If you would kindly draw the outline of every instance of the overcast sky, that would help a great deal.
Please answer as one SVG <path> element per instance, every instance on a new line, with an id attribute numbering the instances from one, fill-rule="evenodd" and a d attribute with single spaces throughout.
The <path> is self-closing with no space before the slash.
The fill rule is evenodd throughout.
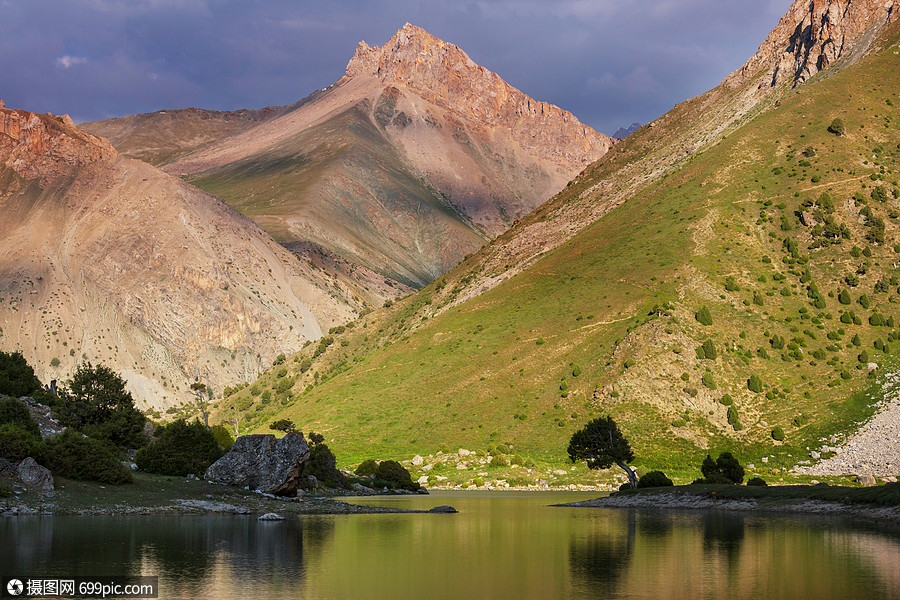
<path id="1" fill-rule="evenodd" d="M 718 85 L 726 74 L 742 65 L 786 11 L 791 0 L 498 0 L 430 2 L 426 0 L 0 0 L 0 97 L 11 108 L 70 115 L 78 122 L 163 109 L 194 107 L 227 110 L 289 104 L 339 79 L 359 40 L 380 46 L 407 21 L 461 47 L 474 59 L 535 99 L 556 103 L 599 131 L 611 134 L 620 126 L 653 120 L 679 102 Z"/>

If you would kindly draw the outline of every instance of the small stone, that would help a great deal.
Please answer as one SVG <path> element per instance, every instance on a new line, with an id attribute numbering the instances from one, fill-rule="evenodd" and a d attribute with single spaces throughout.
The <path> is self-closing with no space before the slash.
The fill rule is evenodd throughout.
<path id="1" fill-rule="evenodd" d="M 427 511 L 430 513 L 448 513 L 446 514 L 455 513 L 459 513 L 456 509 L 451 506 L 445 505 L 441 506 L 437 506 Z"/>
<path id="2" fill-rule="evenodd" d="M 762 457 L 761 460 L 764 463 L 768 463 L 768 457 Z"/>
<path id="3" fill-rule="evenodd" d="M 815 460 L 818 460 L 821 456 L 819 452 L 815 451 L 811 451 L 810 453 L 810 457 Z"/>
<path id="4" fill-rule="evenodd" d="M 257 518 L 260 521 L 281 521 L 286 519 L 284 517 L 275 513 L 267 513 Z"/>
<path id="5" fill-rule="evenodd" d="M 417 479 L 417 483 L 420 485 L 425 485 L 428 481 L 428 476 L 424 475 L 422 475 Z"/>
<path id="6" fill-rule="evenodd" d="M 434 467 L 434 465 L 432 464 L 428 464 L 424 466 L 423 466 L 421 470 L 424 472 L 432 470 Z"/>
<path id="7" fill-rule="evenodd" d="M 558 469 L 553 471 L 553 474 L 559 476 L 564 476 L 569 474 L 568 471 Z"/>
<path id="8" fill-rule="evenodd" d="M 419 455 L 417 455 L 411 461 L 412 465 L 417 466 L 422 465 L 424 461 L 423 457 Z"/>
<path id="9" fill-rule="evenodd" d="M 872 486 L 876 485 L 876 481 L 874 476 L 870 474 L 859 474 L 856 479 L 858 484 L 865 486 Z"/>
<path id="10" fill-rule="evenodd" d="M 459 470 L 465 470 L 468 468 L 468 464 L 464 462 L 461 462 L 457 464 L 456 469 Z"/>
<path id="11" fill-rule="evenodd" d="M 469 456 L 471 453 L 470 451 L 466 449 L 460 448 L 458 451 L 458 455 L 461 457 L 465 456 Z"/>
<path id="12" fill-rule="evenodd" d="M 873 371 L 877 369 L 878 367 L 879 366 L 875 363 L 870 363 L 867 363 L 867 368 L 869 371 Z"/>

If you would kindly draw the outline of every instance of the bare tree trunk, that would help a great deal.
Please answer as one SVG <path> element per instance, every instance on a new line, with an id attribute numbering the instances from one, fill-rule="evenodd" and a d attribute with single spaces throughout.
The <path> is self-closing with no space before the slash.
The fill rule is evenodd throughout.
<path id="1" fill-rule="evenodd" d="M 629 483 L 632 489 L 636 489 L 638 481 L 637 476 L 634 470 L 628 465 L 622 462 L 617 461 L 617 465 L 625 471 L 627 475 Z"/>

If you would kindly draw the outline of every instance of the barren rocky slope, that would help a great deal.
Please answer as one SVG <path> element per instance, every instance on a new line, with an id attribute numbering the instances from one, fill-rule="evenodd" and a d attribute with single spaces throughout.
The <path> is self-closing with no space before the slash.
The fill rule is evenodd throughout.
<path id="1" fill-rule="evenodd" d="M 271 239 L 257 225 L 218 200 L 138 160 L 121 158 L 107 141 L 79 131 L 68 118 L 0 108 L 0 348 L 22 351 L 42 380 L 63 379 L 82 361 L 102 362 L 123 374 L 141 404 L 163 409 L 187 398 L 189 383 L 199 377 L 215 390 L 250 378 L 269 365 L 276 354 L 295 349 L 362 310 L 356 292 L 346 281 L 313 269 Z"/>

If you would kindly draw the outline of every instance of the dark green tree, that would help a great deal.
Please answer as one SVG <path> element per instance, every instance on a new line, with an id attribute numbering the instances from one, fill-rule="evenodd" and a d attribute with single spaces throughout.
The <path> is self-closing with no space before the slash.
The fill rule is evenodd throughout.
<path id="1" fill-rule="evenodd" d="M 34 370 L 27 362 L 20 352 L 9 353 L 0 351 L 0 393 L 16 397 L 27 396 L 40 389 L 40 385 L 35 376 Z"/>
<path id="2" fill-rule="evenodd" d="M 296 433 L 297 431 L 295 425 L 292 420 L 286 419 L 281 419 L 275 421 L 270 424 L 269 429 L 276 431 L 281 431 L 287 433 Z"/>
<path id="3" fill-rule="evenodd" d="M 707 455 L 702 464 L 701 469 L 706 483 L 719 483 L 738 484 L 742 483 L 744 476 L 744 469 L 733 455 L 728 452 L 722 452 L 716 460 L 713 460 L 711 456 Z"/>
<path id="4" fill-rule="evenodd" d="M 182 476 L 192 473 L 202 477 L 211 464 L 224 454 L 213 432 L 198 420 L 188 423 L 181 419 L 157 429 L 157 440 L 138 451 L 134 461 L 142 471 L 173 476 Z"/>
<path id="5" fill-rule="evenodd" d="M 330 449 L 324 442 L 324 436 L 314 432 L 310 432 L 309 437 L 310 455 L 303 467 L 303 475 L 314 475 L 319 481 L 326 482 L 340 486 L 344 484 L 345 480 L 343 474 L 336 468 L 336 458 Z"/>
<path id="6" fill-rule="evenodd" d="M 146 417 L 135 408 L 132 396 L 125 388 L 125 382 L 118 374 L 103 365 L 93 366 L 88 362 L 78 367 L 73 377 L 60 392 L 57 410 L 62 423 L 93 438 L 108 441 L 121 448 L 139 448 L 147 442 L 143 432 Z"/>
<path id="7" fill-rule="evenodd" d="M 571 461 L 585 460 L 589 469 L 606 469 L 615 464 L 625 471 L 631 488 L 637 488 L 638 480 L 636 473 L 627 463 L 634 461 L 634 454 L 627 440 L 611 417 L 607 416 L 595 419 L 587 423 L 584 428 L 575 432 L 570 441 L 567 451 Z"/>

